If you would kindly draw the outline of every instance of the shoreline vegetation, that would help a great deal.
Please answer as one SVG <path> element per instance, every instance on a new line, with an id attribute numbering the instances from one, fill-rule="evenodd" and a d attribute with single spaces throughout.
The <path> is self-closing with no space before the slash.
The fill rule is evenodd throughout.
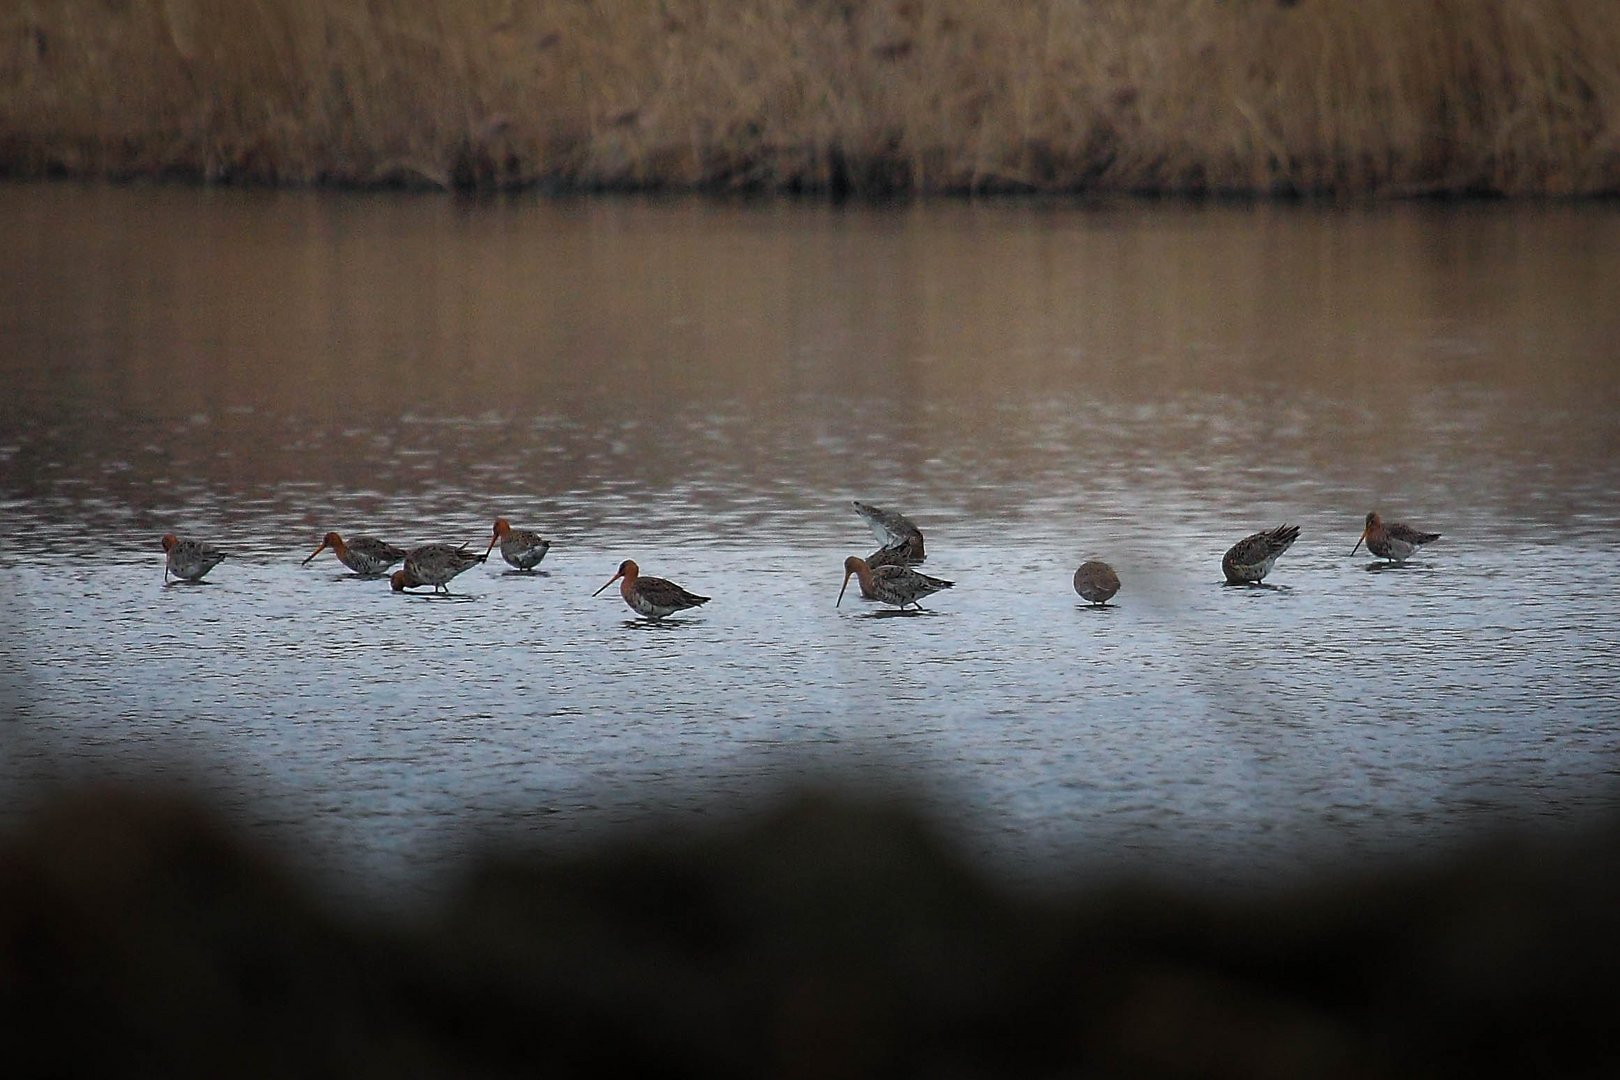
<path id="1" fill-rule="evenodd" d="M 1620 4 L 1601 0 L 533 0 L 15 0 L 0 11 L 0 175 L 186 179 L 213 183 L 509 189 L 747 192 L 857 196 L 1028 193 L 1394 198 L 1444 195 L 1572 197 L 1620 194 Z"/>
<path id="2" fill-rule="evenodd" d="M 904 798 L 830 786 L 793 792 L 754 807 L 717 803 L 698 825 L 659 817 L 600 834 L 586 849 L 544 844 L 526 815 L 508 816 L 502 830 L 472 831 L 438 871 L 443 898 L 406 913 L 379 902 L 343 902 L 303 861 L 310 848 L 291 834 L 280 844 L 193 791 L 97 784 L 57 788 L 0 835 L 0 999 L 11 1076 L 585 1076 L 778 1077 L 1013 1076 L 1315 1078 L 1616 1075 L 1611 989 L 1620 951 L 1619 821 L 1598 821 L 1552 834 L 1491 834 L 1424 865 L 1384 865 L 1240 898 L 1073 868 L 1073 891 L 1041 897 L 1018 891 L 953 849 L 946 828 Z"/>

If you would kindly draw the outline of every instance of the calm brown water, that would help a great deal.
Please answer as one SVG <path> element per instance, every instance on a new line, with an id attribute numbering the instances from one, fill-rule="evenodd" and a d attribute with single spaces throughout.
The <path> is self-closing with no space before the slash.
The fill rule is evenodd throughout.
<path id="1" fill-rule="evenodd" d="M 1555 824 L 1613 804 L 1620 747 L 1620 303 L 1620 208 L 1479 206 L 1389 208 L 934 206 L 888 209 L 615 200 L 462 202 L 445 197 L 0 185 L 6 272 L 0 283 L 0 488 L 8 598 L 0 618 L 0 682 L 10 699 L 0 769 L 12 806 L 58 777 L 209 769 L 209 787 L 258 822 L 295 825 L 341 874 L 411 887 L 472 822 L 540 808 L 539 841 L 578 837 L 587 825 L 743 802 L 822 770 L 904 780 L 935 805 L 966 848 L 1033 879 L 1067 874 L 1075 855 L 1248 881 L 1340 859 L 1423 854 L 1501 811 Z M 349 577 L 330 556 L 299 566 L 328 528 L 413 543 L 486 539 L 497 513 L 555 540 L 537 576 L 476 567 L 435 600 Z M 905 510 L 929 537 L 928 572 L 957 581 L 922 617 L 894 618 L 837 596 L 842 558 L 874 547 L 850 499 Z M 716 599 L 701 611 L 649 628 L 600 586 L 624 557 Z M 1263 590 L 1221 588 L 1219 555 L 1246 533 L 1284 521 L 1304 530 Z M 1445 534 L 1405 569 L 1377 572 L 1351 545 L 1369 508 Z M 235 555 L 198 587 L 162 587 L 163 532 L 212 540 Z M 1111 609 L 1082 608 L 1068 579 L 1089 556 L 1107 558 L 1125 582 Z"/>

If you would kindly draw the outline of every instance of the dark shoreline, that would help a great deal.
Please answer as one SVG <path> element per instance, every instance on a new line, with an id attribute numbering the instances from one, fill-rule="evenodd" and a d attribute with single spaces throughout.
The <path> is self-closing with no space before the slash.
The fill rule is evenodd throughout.
<path id="1" fill-rule="evenodd" d="M 1620 831 L 1613 821 L 1552 837 L 1494 836 L 1433 864 L 1337 877 L 1239 900 L 1159 885 L 1100 882 L 1063 900 L 1016 895 L 952 852 L 932 822 L 904 801 L 809 790 L 743 820 L 720 814 L 700 829 L 620 828 L 589 847 L 547 852 L 496 838 L 457 868 L 444 906 L 410 921 L 334 902 L 278 852 L 193 795 L 106 785 L 60 790 L 0 838 L 0 997 L 16 1075 L 595 1075 L 612 1066 L 647 1075 L 735 1076 L 1054 1075 L 1188 1076 L 1605 1075 L 1620 1067 L 1608 991 L 1620 956 Z"/>

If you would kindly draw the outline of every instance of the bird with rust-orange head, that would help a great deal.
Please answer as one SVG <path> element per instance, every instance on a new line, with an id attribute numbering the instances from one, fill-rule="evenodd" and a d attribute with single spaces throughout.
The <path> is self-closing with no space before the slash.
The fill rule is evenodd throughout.
<path id="1" fill-rule="evenodd" d="M 537 533 L 530 530 L 513 528 L 507 519 L 503 517 L 495 519 L 492 538 L 485 552 L 486 558 L 498 542 L 503 559 L 510 565 L 521 571 L 530 571 L 543 560 L 551 545 L 550 541 L 543 538 Z"/>
<path id="2" fill-rule="evenodd" d="M 857 577 L 863 596 L 902 608 L 913 605 L 920 610 L 919 600 L 935 592 L 954 587 L 954 582 L 923 574 L 906 565 L 890 564 L 872 567 L 861 557 L 852 555 L 846 558 L 844 579 L 835 607 L 840 604 L 851 576 Z"/>
<path id="3" fill-rule="evenodd" d="M 592 595 L 597 596 L 615 582 L 619 582 L 621 595 L 624 601 L 631 609 L 648 618 L 660 619 L 675 612 L 700 606 L 712 598 L 697 595 L 666 579 L 641 575 L 638 564 L 632 560 L 625 560 L 620 565 L 616 573 Z"/>
<path id="4" fill-rule="evenodd" d="M 303 560 L 301 565 L 306 565 L 324 550 L 330 548 L 342 564 L 355 573 L 362 576 L 375 576 L 383 573 L 406 557 L 406 551 L 378 539 L 368 536 L 357 536 L 346 542 L 338 532 L 331 531 L 326 533 L 319 546 Z"/>

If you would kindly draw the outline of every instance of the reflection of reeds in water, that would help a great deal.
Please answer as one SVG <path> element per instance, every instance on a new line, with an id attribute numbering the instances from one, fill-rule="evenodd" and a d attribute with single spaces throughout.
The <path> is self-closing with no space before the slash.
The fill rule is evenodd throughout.
<path id="1" fill-rule="evenodd" d="M 1520 4 L 1397 0 L 1089 0 L 869 0 L 533 0 L 126 0 L 9 4 L 0 15 L 0 167 L 16 172 L 163 173 L 294 182 L 416 182 L 446 186 L 649 186 L 869 192 L 1007 190 L 1594 193 L 1620 190 L 1620 6 L 1595 0 L 1528 0 Z"/>

